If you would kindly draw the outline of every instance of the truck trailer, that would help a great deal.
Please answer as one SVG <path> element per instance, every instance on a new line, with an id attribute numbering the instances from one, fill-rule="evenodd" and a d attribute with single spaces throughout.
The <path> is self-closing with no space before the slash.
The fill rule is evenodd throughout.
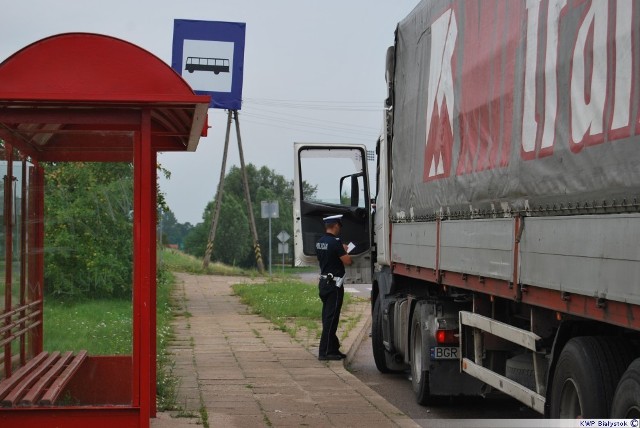
<path id="1" fill-rule="evenodd" d="M 294 238 L 298 264 L 315 261 L 315 241 L 322 235 L 322 216 L 343 213 L 343 240 L 355 243 L 351 281 L 372 283 L 372 350 L 377 368 L 384 373 L 410 370 L 415 399 L 423 405 L 440 396 L 483 395 L 499 390 L 550 418 L 640 418 L 640 3 L 629 0 L 527 0 L 424 0 L 397 26 L 394 45 L 387 50 L 386 73 L 388 95 L 384 103 L 384 123 L 376 147 L 377 161 L 370 181 L 366 147 L 347 144 L 295 144 L 295 175 Z M 374 198 L 369 198 L 370 182 L 376 182 Z"/>

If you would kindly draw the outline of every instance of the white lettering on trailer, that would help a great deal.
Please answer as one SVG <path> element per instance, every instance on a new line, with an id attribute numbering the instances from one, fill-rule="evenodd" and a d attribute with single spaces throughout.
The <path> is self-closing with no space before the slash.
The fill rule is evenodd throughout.
<path id="1" fill-rule="evenodd" d="M 571 149 L 575 152 L 580 151 L 585 144 L 595 144 L 603 142 L 602 135 L 608 129 L 613 131 L 630 127 L 630 106 L 632 91 L 633 50 L 631 41 L 633 9 L 632 0 L 622 0 L 615 3 L 614 37 L 609 36 L 609 15 L 611 10 L 609 2 L 595 1 L 590 3 L 577 32 L 572 54 L 572 66 L 570 76 L 570 123 Z M 558 106 L 558 89 L 557 74 L 559 43 L 559 30 L 561 11 L 567 4 L 567 0 L 551 0 L 548 5 L 546 28 L 547 32 L 544 64 L 537 64 L 538 53 L 540 0 L 527 0 L 527 32 L 525 62 L 524 97 L 522 121 L 522 149 L 526 159 L 535 158 L 536 142 L 540 141 L 538 157 L 550 155 L 553 149 Z M 540 90 L 544 91 L 543 112 L 536 112 L 536 93 Z M 613 96 L 611 122 L 607 125 L 607 96 Z M 544 73 L 543 88 L 537 88 L 536 72 L 539 68 Z M 544 118 L 541 137 L 538 128 L 539 116 Z M 615 79 L 609 79 L 609 73 L 615 73 Z M 591 57 L 589 61 L 585 61 L 587 55 Z M 615 44 L 609 42 L 614 38 Z"/>
<path id="2" fill-rule="evenodd" d="M 526 57 L 524 88 L 524 109 L 522 119 L 522 149 L 526 152 L 533 152 L 536 146 L 538 122 L 535 109 L 536 87 L 536 77 L 538 49 L 538 23 L 540 0 L 527 0 L 527 24 Z M 541 145 L 541 150 L 553 146 L 558 103 L 557 88 L 557 77 L 556 73 L 558 53 L 558 31 L 560 11 L 566 4 L 566 0 L 549 1 L 547 20 L 547 28 L 545 64 L 540 65 L 546 70 L 553 70 L 549 73 L 545 73 L 545 98 L 544 121 Z"/>
<path id="3" fill-rule="evenodd" d="M 606 92 L 607 74 L 607 48 L 606 44 L 607 36 L 608 6 L 606 2 L 595 1 L 591 4 L 578 33 L 573 54 L 573 63 L 571 83 L 571 133 L 574 144 L 582 141 L 587 132 L 593 135 L 601 134 L 603 129 L 603 116 Z M 593 58 L 591 70 L 585 70 L 585 52 L 587 48 L 587 37 L 593 26 Z M 587 97 L 585 91 L 588 80 L 587 73 L 592 74 Z"/>
<path id="4" fill-rule="evenodd" d="M 623 54 L 623 52 L 632 53 L 632 44 L 631 40 L 633 11 L 632 0 L 618 0 L 616 4 L 616 48 L 615 87 L 614 110 L 612 124 L 612 129 L 624 128 L 630 125 L 630 114 L 629 103 L 631 94 L 632 54 Z"/>
<path id="5" fill-rule="evenodd" d="M 556 143 L 567 144 L 573 153 L 579 153 L 584 147 L 613 142 L 637 134 L 640 123 L 632 114 L 638 113 L 633 96 L 638 62 L 633 44 L 634 27 L 639 5 L 631 0 L 582 2 L 580 8 L 567 0 L 527 0 L 523 2 L 495 3 L 496 15 L 480 13 L 473 2 L 453 3 L 452 7 L 437 17 L 431 26 L 428 78 L 426 96 L 426 136 L 423 181 L 440 180 L 455 175 L 465 175 L 490 169 L 508 167 L 513 149 L 519 149 L 521 158 L 526 161 L 553 155 Z M 481 30 L 492 24 L 499 33 L 508 35 L 502 40 Z M 500 51 L 502 60 L 497 62 L 487 60 Z M 523 55 L 522 69 L 514 67 L 519 55 Z M 560 112 L 569 116 L 558 123 Z M 511 120 L 518 122 L 519 127 L 511 127 Z M 509 133 L 518 128 L 518 137 Z M 506 16 L 513 19 L 495 20 Z M 458 22 L 461 15 L 465 22 Z"/>
<path id="6" fill-rule="evenodd" d="M 608 35 L 608 8 L 606 2 L 592 2 L 578 33 L 573 55 L 573 64 L 571 84 L 572 140 L 572 150 L 579 151 L 588 137 L 602 134 L 605 126 L 605 108 L 608 78 Z M 615 72 L 613 110 L 611 130 L 629 127 L 629 107 L 631 94 L 632 52 L 631 43 L 632 7 L 631 0 L 616 1 L 615 42 L 615 57 L 614 68 Z M 589 50 L 587 38 L 593 26 L 593 58 L 590 70 L 585 70 L 584 53 Z M 588 95 L 584 93 L 589 75 L 591 80 Z"/>

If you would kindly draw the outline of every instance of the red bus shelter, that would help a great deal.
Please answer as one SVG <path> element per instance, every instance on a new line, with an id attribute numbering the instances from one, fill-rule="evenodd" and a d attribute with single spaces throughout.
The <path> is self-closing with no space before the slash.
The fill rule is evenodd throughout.
<path id="1" fill-rule="evenodd" d="M 4 269 L 4 305 L 0 305 L 0 427 L 149 427 L 149 418 L 155 416 L 156 348 L 155 338 L 156 284 L 156 185 L 157 151 L 195 151 L 206 124 L 209 97 L 196 95 L 185 81 L 160 59 L 133 44 L 108 36 L 84 33 L 69 33 L 43 39 L 20 50 L 0 64 L 0 160 L 6 164 L 3 197 Z M 44 162 L 127 162 L 133 165 L 134 182 L 133 201 L 133 239 L 132 356 L 91 356 L 82 352 L 48 353 L 43 351 L 44 225 Z M 57 398 L 70 390 L 74 398 L 72 404 L 62 403 Z"/>

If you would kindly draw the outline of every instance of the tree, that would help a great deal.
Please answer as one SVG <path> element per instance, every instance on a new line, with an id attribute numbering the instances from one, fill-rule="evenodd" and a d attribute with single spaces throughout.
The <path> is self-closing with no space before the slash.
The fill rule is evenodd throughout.
<path id="1" fill-rule="evenodd" d="M 51 294 L 69 296 L 73 298 L 96 297 L 127 297 L 131 296 L 132 272 L 132 228 L 131 215 L 133 207 L 133 169 L 130 163 L 52 163 L 45 165 L 45 249 L 45 291 Z"/>
<path id="2" fill-rule="evenodd" d="M 161 231 L 161 241 L 163 245 L 171 244 L 175 244 L 182 248 L 184 247 L 184 239 L 193 227 L 190 222 L 184 223 L 178 223 L 174 214 L 167 206 L 160 211 L 158 216 L 159 220 L 159 227 Z"/>
<path id="3" fill-rule="evenodd" d="M 205 209 L 205 213 L 203 215 L 203 222 L 199 223 L 190 230 L 184 239 L 184 251 L 198 258 L 202 258 L 204 255 L 207 243 L 209 232 L 208 228 L 209 228 L 211 212 L 211 201 Z"/>
<path id="4" fill-rule="evenodd" d="M 213 260 L 232 265 L 250 266 L 253 259 L 252 240 L 245 208 L 243 208 L 244 201 L 239 199 L 234 195 L 225 193 L 221 207 L 219 222 L 214 241 Z M 200 258 L 204 256 L 208 238 L 211 219 L 215 205 L 215 200 L 207 204 L 203 217 L 203 222 L 195 226 L 188 234 L 185 239 L 185 252 Z"/>
<path id="5" fill-rule="evenodd" d="M 238 266 L 252 266 L 254 258 L 252 246 L 252 238 L 246 212 L 246 204 L 243 199 L 238 199 L 235 195 L 229 194 L 225 194 L 222 202 L 218 228 L 216 232 L 214 251 L 216 255 L 215 259 L 229 265 Z"/>
<path id="6" fill-rule="evenodd" d="M 225 181 L 221 212 L 212 255 L 213 260 L 239 265 L 243 267 L 254 267 L 256 263 L 252 240 L 249 231 L 247 208 L 244 193 L 241 171 L 239 167 L 233 166 L 225 177 Z M 268 220 L 261 218 L 261 201 L 278 201 L 280 210 L 278 219 L 272 219 L 272 254 L 277 254 L 277 245 L 278 241 L 275 237 L 282 229 L 293 236 L 293 183 L 274 171 L 264 166 L 259 169 L 249 163 L 246 167 L 249 187 L 263 259 L 267 263 L 269 237 L 268 232 Z M 197 257 L 203 257 L 206 245 L 214 202 L 209 202 L 203 214 L 203 222 L 193 228 L 185 240 L 185 251 Z M 220 237 L 220 229 L 231 232 L 237 236 L 236 242 L 246 248 L 244 252 L 236 251 L 232 263 L 228 260 L 226 247 L 228 240 Z M 312 194 L 316 189 L 305 184 L 305 190 Z M 225 208 L 228 199 L 231 199 L 230 205 Z"/>

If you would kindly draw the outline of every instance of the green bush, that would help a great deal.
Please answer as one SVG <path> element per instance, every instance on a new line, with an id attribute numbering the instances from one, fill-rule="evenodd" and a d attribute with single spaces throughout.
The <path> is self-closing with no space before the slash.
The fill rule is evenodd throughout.
<path id="1" fill-rule="evenodd" d="M 68 299 L 80 299 L 90 297 L 130 297 L 132 280 L 132 223 L 131 219 L 133 192 L 133 169 L 129 163 L 62 163 L 45 165 L 45 292 Z"/>

